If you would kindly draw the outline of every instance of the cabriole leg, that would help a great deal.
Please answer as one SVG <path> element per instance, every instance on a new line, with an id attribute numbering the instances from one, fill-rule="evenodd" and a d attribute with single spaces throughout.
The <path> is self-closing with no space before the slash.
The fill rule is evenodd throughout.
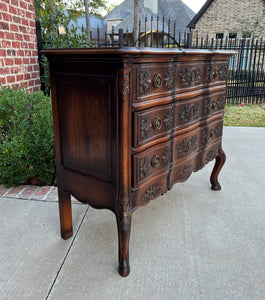
<path id="1" fill-rule="evenodd" d="M 220 147 L 218 152 L 218 156 L 216 157 L 216 161 L 212 172 L 211 175 L 210 179 L 211 185 L 212 183 L 211 189 L 217 191 L 217 190 L 221 190 L 221 187 L 218 181 L 218 176 L 226 160 L 226 156 L 222 148 Z"/>
<path id="2" fill-rule="evenodd" d="M 131 215 L 129 216 L 122 216 L 117 214 L 116 216 L 118 233 L 119 245 L 119 266 L 118 270 L 120 275 L 124 277 L 128 276 L 130 272 L 129 257 L 129 242 L 130 238 L 131 222 Z"/>
<path id="3" fill-rule="evenodd" d="M 64 240 L 69 238 L 73 235 L 72 222 L 72 216 L 71 201 L 71 197 L 70 193 L 60 188 L 58 188 L 59 204 L 60 224 L 61 233 L 61 236 Z"/>

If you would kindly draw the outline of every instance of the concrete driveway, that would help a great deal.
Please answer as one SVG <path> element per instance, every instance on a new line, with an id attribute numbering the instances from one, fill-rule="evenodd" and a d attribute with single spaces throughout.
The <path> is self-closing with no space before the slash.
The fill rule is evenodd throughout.
<path id="1" fill-rule="evenodd" d="M 131 275 L 126 278 L 119 277 L 117 270 L 117 235 L 114 215 L 109 211 L 92 209 L 85 205 L 73 203 L 74 237 L 66 241 L 60 239 L 58 210 L 57 203 L 53 201 L 23 200 L 12 198 L 0 198 L 0 220 L 1 224 L 0 245 L 0 299 L 9 300 L 16 299 L 72 299 L 106 300 L 131 299 L 183 300 L 190 299 L 238 299 L 265 300 L 265 128 L 243 128 L 225 127 L 224 133 L 223 147 L 227 155 L 227 161 L 220 175 L 221 191 L 216 193 L 210 189 L 209 178 L 213 166 L 213 162 L 191 176 L 187 182 L 175 185 L 171 191 L 155 200 L 145 207 L 138 210 L 133 216 L 130 253 Z"/>

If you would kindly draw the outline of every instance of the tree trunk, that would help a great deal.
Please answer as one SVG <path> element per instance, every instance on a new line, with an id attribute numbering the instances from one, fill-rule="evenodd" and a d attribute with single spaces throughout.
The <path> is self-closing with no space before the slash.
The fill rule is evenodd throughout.
<path id="1" fill-rule="evenodd" d="M 90 18 L 89 11 L 88 0 L 84 0 L 85 10 L 86 23 L 86 27 L 88 34 L 88 41 L 90 41 Z"/>
<path id="2" fill-rule="evenodd" d="M 139 23 L 140 7 L 140 0 L 134 0 L 134 25 L 133 29 L 134 33 L 134 41 L 138 38 L 139 28 Z"/>

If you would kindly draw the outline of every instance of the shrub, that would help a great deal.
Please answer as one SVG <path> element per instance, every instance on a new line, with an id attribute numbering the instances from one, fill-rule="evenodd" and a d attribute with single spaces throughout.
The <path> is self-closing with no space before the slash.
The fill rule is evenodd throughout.
<path id="1" fill-rule="evenodd" d="M 35 92 L 31 94 L 27 94 L 26 90 L 19 89 L 14 91 L 10 88 L 0 87 L 0 183 L 4 183 L 8 185 L 15 185 L 25 183 L 32 183 L 34 179 L 37 184 L 54 184 L 56 175 L 55 170 L 55 159 L 54 142 L 52 120 L 51 102 L 49 97 L 44 96 L 42 92 Z"/>

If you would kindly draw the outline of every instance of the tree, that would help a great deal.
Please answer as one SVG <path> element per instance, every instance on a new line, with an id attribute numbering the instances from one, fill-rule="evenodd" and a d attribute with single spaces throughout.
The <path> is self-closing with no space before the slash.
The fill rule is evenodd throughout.
<path id="1" fill-rule="evenodd" d="M 140 8 L 140 0 L 134 0 L 134 25 L 133 30 L 134 36 L 134 40 L 136 40 L 138 36 L 138 26 L 139 22 Z"/>

